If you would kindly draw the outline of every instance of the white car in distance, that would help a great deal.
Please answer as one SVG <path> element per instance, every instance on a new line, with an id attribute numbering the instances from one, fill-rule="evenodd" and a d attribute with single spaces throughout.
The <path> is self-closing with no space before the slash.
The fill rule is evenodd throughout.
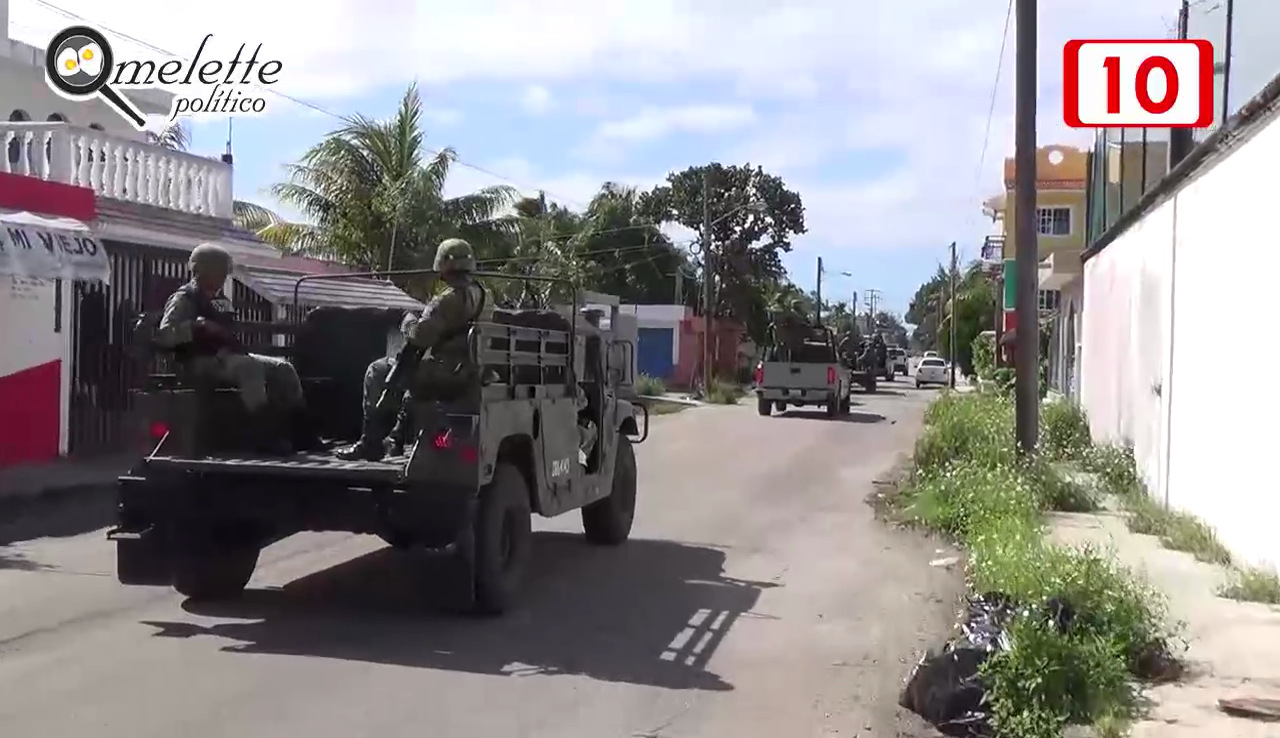
<path id="1" fill-rule="evenodd" d="M 915 382 L 916 387 L 921 387 L 927 384 L 940 384 L 944 385 L 949 383 L 949 373 L 947 363 L 942 359 L 935 356 L 922 358 L 916 369 Z"/>

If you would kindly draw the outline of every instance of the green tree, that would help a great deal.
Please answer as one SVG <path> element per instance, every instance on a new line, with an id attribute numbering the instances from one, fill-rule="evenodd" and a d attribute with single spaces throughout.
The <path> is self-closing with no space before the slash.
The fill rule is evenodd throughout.
<path id="1" fill-rule="evenodd" d="M 675 276 L 678 269 L 687 268 L 686 257 L 642 210 L 642 195 L 635 188 L 606 182 L 592 200 L 583 216 L 583 227 L 579 236 L 579 255 L 597 265 L 593 289 L 618 296 L 628 302 L 638 304 L 671 304 L 675 299 Z"/>
<path id="2" fill-rule="evenodd" d="M 642 212 L 654 221 L 678 223 L 699 232 L 704 222 L 704 203 L 710 210 L 712 250 L 711 263 L 717 289 L 713 308 L 716 313 L 744 322 L 752 339 L 761 342 L 767 337 L 769 308 L 768 286 L 783 283 L 787 274 L 780 257 L 791 250 L 791 238 L 806 232 L 803 203 L 799 194 L 788 189 L 782 179 L 750 165 L 734 166 L 711 163 L 670 174 L 665 185 L 657 187 L 642 197 Z M 707 270 L 703 263 L 704 278 Z"/>
<path id="3" fill-rule="evenodd" d="M 275 198 L 301 212 L 307 223 L 276 222 L 259 236 L 284 250 L 335 259 L 362 269 L 429 267 L 436 243 L 455 236 L 469 240 L 481 255 L 508 252 L 517 221 L 503 213 L 518 197 L 513 188 L 498 185 L 449 199 L 444 193 L 449 171 L 458 158 L 451 148 L 429 156 L 424 148 L 423 105 L 416 86 L 409 86 L 392 118 L 380 121 L 354 114 L 288 168 L 289 179 L 270 188 Z"/>

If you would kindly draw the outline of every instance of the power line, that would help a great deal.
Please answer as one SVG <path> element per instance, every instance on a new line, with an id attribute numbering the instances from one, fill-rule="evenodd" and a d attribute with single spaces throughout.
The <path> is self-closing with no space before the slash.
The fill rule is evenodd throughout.
<path id="1" fill-rule="evenodd" d="M 30 1 L 68 19 L 93 26 L 112 35 L 141 46 L 156 53 L 191 63 L 191 58 L 165 49 L 156 45 L 65 9 L 47 0 L 32 0 Z M 484 174 L 521 189 L 546 192 L 561 202 L 572 204 L 585 209 L 582 203 L 542 188 L 534 187 L 530 188 L 509 177 L 463 160 L 455 156 L 455 163 L 472 170 Z M 303 107 L 343 122 L 348 122 L 350 118 L 317 104 L 279 91 L 273 88 L 251 85 L 255 89 L 265 92 Z M 423 146 L 424 151 L 434 155 L 440 155 L 441 150 Z"/>
<path id="2" fill-rule="evenodd" d="M 982 146 L 975 174 L 974 192 L 980 197 L 982 172 L 989 149 L 991 131 L 998 94 L 999 86 L 1014 8 L 1014 0 L 1009 0 L 1007 6 L 998 58 L 991 90 Z"/>

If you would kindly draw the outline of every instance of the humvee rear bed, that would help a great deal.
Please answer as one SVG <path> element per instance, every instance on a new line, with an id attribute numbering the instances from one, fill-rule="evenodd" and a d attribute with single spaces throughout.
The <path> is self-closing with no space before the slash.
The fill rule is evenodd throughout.
<path id="1" fill-rule="evenodd" d="M 330 451 L 311 453 L 295 453 L 285 457 L 241 454 L 203 457 L 197 458 L 158 456 L 148 457 L 143 463 L 146 468 L 179 470 L 202 473 L 299 477 L 303 476 L 320 477 L 332 482 L 392 484 L 399 480 L 408 461 L 407 455 L 386 458 L 381 461 L 351 461 L 339 459 Z"/>

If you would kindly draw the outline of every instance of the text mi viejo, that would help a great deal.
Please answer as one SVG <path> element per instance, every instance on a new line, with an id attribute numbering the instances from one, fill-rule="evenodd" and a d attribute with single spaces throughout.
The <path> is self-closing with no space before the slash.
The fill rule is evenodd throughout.
<path id="1" fill-rule="evenodd" d="M 51 256 L 59 252 L 77 256 L 96 256 L 102 248 L 94 238 L 87 236 L 78 236 L 41 230 L 9 227 L 6 231 L 7 238 L 0 238 L 0 252 L 12 247 L 16 249 L 31 250 L 37 245 L 43 246 Z"/>

